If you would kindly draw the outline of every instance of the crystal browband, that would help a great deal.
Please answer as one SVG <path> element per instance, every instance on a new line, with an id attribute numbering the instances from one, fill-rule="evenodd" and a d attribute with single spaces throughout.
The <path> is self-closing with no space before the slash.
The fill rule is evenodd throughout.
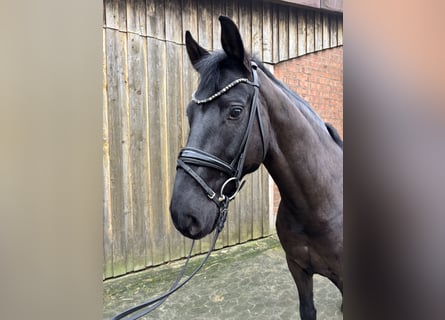
<path id="1" fill-rule="evenodd" d="M 219 97 L 233 87 L 240 83 L 246 83 L 254 86 L 258 86 L 246 78 L 241 78 L 232 82 L 211 96 L 205 99 L 200 100 L 195 97 L 195 93 L 193 93 L 192 97 L 192 101 L 199 105 L 207 103 Z"/>

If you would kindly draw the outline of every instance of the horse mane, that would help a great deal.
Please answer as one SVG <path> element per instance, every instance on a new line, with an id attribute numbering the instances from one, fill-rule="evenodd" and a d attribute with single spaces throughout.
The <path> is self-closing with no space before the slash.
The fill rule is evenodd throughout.
<path id="1" fill-rule="evenodd" d="M 328 133 L 336 143 L 338 145 L 343 149 L 343 142 L 340 137 L 337 131 L 333 125 L 329 123 L 325 123 L 315 111 L 309 104 L 309 103 L 292 90 L 286 85 L 281 81 L 276 78 L 264 65 L 260 60 L 254 59 L 259 67 L 274 84 L 275 84 L 293 101 L 295 106 L 300 105 L 309 111 L 316 123 L 318 123 L 322 130 Z"/>
<path id="2" fill-rule="evenodd" d="M 326 122 L 325 124 L 327 129 L 329 133 L 333 139 L 337 144 L 338 145 L 343 149 L 343 142 L 338 132 L 332 124 Z"/>
<path id="3" fill-rule="evenodd" d="M 208 97 L 221 89 L 221 69 L 222 65 L 226 60 L 227 56 L 223 50 L 217 50 L 206 56 L 201 59 L 195 66 L 199 73 L 200 77 L 198 88 L 196 93 L 200 92 L 196 98 L 201 99 Z"/>
<path id="4" fill-rule="evenodd" d="M 221 89 L 221 69 L 225 63 L 233 63 L 233 61 L 229 61 L 225 52 L 221 50 L 217 50 L 202 58 L 195 66 L 200 75 L 200 79 L 197 91 L 196 92 L 196 98 L 201 99 L 206 98 Z M 324 122 L 306 100 L 301 97 L 273 75 L 264 65 L 262 62 L 255 58 L 253 60 L 269 79 L 283 91 L 293 103 L 296 107 L 301 106 L 309 113 L 322 130 L 329 134 L 336 143 L 343 149 L 343 143 L 335 128 L 330 124 Z"/>

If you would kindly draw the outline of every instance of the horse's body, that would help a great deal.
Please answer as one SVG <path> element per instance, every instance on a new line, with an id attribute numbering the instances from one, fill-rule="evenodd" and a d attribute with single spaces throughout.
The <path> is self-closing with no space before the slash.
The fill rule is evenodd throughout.
<path id="1" fill-rule="evenodd" d="M 246 145 L 246 156 L 241 175 L 254 171 L 263 163 L 279 188 L 281 199 L 276 222 L 277 233 L 285 251 L 289 268 L 298 288 L 300 303 L 300 314 L 302 319 L 317 319 L 313 300 L 312 277 L 315 272 L 327 277 L 342 291 L 343 226 L 342 222 L 343 196 L 343 153 L 341 140 L 333 127 L 324 123 L 306 102 L 277 80 L 257 61 L 258 68 L 252 66 L 243 46 L 238 30 L 231 20 L 221 17 L 223 52 L 209 53 L 202 48 L 187 33 L 186 40 L 189 57 L 196 70 L 200 73 L 201 81 L 196 95 L 201 98 L 210 96 L 237 78 L 252 78 L 252 73 L 257 74 L 259 87 L 258 97 L 254 99 L 252 83 L 238 84 L 223 94 L 199 105 L 197 99 L 190 103 L 187 111 L 191 128 L 187 146 L 191 150 L 198 149 L 230 163 L 235 156 L 248 122 L 249 107 L 254 108 L 252 100 L 257 100 L 259 115 L 252 128 L 252 133 Z M 202 186 L 184 170 L 178 169 L 171 205 L 171 214 L 177 229 L 190 238 L 201 238 L 214 230 L 218 215 L 218 207 L 200 190 Z M 204 166 L 192 165 L 194 171 L 214 190 L 219 190 L 227 177 L 223 172 Z"/>

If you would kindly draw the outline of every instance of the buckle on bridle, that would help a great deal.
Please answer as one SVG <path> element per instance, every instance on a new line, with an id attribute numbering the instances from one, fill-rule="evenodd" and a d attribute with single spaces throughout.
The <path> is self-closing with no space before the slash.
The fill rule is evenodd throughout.
<path id="1" fill-rule="evenodd" d="M 211 194 L 206 195 L 212 200 L 213 200 L 216 195 L 216 193 L 214 192 Z"/>

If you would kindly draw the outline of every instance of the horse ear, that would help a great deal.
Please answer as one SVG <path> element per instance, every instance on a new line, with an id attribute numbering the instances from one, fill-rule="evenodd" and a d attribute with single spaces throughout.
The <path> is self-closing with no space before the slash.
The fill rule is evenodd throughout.
<path id="1" fill-rule="evenodd" d="M 188 55 L 193 66 L 197 71 L 196 65 L 203 57 L 209 55 L 209 52 L 200 46 L 193 38 L 190 32 L 186 31 L 185 37 L 186 43 L 186 47 Z"/>
<path id="2" fill-rule="evenodd" d="M 237 60 L 246 65 L 246 55 L 241 36 L 237 27 L 233 21 L 229 18 L 224 16 L 220 16 L 219 18 L 221 26 L 221 42 L 223 49 L 228 56 Z M 249 65 L 248 62 L 247 60 L 247 65 Z"/>

